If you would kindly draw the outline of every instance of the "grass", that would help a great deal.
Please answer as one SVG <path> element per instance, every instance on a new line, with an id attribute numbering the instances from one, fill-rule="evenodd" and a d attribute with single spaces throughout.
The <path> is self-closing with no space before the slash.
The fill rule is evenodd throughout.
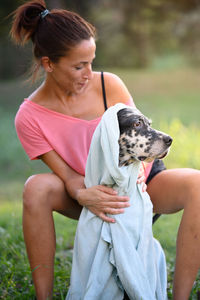
<path id="1" fill-rule="evenodd" d="M 22 206 L 20 201 L 4 201 L 1 197 L 0 208 L 0 236 L 1 240 L 0 247 L 1 258 L 0 269 L 0 299 L 34 299 L 34 291 L 31 278 L 31 274 L 26 254 L 22 233 L 21 217 Z M 55 280 L 54 299 L 63 299 L 66 294 L 69 283 L 73 242 L 76 226 L 76 222 L 57 214 L 54 215 L 57 238 L 57 247 L 55 261 Z M 167 216 L 163 216 L 154 226 L 154 233 L 164 247 L 167 259 L 169 263 L 168 265 L 169 273 L 172 279 L 173 266 L 175 251 L 175 240 L 177 228 L 180 217 L 178 214 L 171 217 Z M 167 225 L 169 229 L 167 235 L 165 231 Z M 10 191 L 7 192 L 10 196 Z M 171 284 L 168 288 L 171 289 Z"/>
<path id="2" fill-rule="evenodd" d="M 0 246 L 0 299 L 12 300 L 17 299 L 21 300 L 34 299 L 34 290 L 31 277 L 31 273 L 26 254 L 22 231 L 22 204 L 18 197 L 11 201 L 7 201 L 6 190 L 9 198 L 11 193 L 6 189 L 3 197 L 0 197 L 0 237 L 1 241 Z M 66 294 L 69 286 L 71 265 L 73 242 L 77 222 L 64 217 L 55 213 L 54 216 L 56 232 L 57 237 L 56 242 L 55 273 L 55 278 L 54 299 L 65 299 Z M 181 216 L 181 213 L 171 215 L 163 215 L 153 226 L 154 235 L 160 242 L 165 252 L 167 261 L 168 273 L 168 295 L 169 299 L 172 299 L 172 284 L 174 267 L 176 236 Z M 196 299 L 196 292 L 200 287 L 200 280 L 198 279 L 195 284 L 190 298 L 191 300 Z M 15 183 L 19 189 L 20 185 Z"/>
<path id="3" fill-rule="evenodd" d="M 21 300 L 34 299 L 34 290 L 31 277 L 31 273 L 26 253 L 22 232 L 22 206 L 20 200 L 7 201 L 1 197 L 0 204 L 0 241 L 1 239 L 0 248 L 0 299 L 5 299 L 9 300 L 17 299 Z M 73 241 L 77 222 L 69 219 L 55 213 L 54 217 L 56 226 L 56 231 L 57 239 L 56 243 L 57 247 L 55 261 L 55 280 L 54 299 L 65 299 L 66 293 L 69 286 L 70 275 L 72 254 Z M 7 192 L 10 196 L 10 191 Z"/>
<path id="4" fill-rule="evenodd" d="M 159 70 L 132 71 L 114 70 L 123 80 L 126 84 L 138 108 L 150 118 L 152 118 L 154 124 L 158 126 L 162 120 L 169 122 L 174 119 L 178 119 L 185 125 L 195 124 L 196 126 L 200 126 L 199 113 L 198 106 L 199 108 L 199 97 L 200 87 L 199 70 L 197 69 L 192 69 L 188 67 L 187 68 Z"/>

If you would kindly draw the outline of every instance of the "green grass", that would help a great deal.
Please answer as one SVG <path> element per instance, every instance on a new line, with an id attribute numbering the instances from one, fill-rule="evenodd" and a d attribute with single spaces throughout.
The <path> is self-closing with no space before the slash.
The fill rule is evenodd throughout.
<path id="1" fill-rule="evenodd" d="M 0 248 L 0 299 L 12 300 L 17 299 L 21 300 L 34 299 L 34 291 L 29 264 L 27 258 L 22 232 L 22 208 L 21 201 L 8 201 L 0 199 L 0 241 L 1 239 Z M 69 219 L 55 213 L 54 217 L 56 226 L 56 232 L 57 238 L 56 245 L 57 245 L 55 261 L 55 280 L 54 299 L 65 299 L 66 293 L 69 286 L 70 274 L 71 268 L 72 250 L 75 231 L 77 222 Z M 10 191 L 7 192 L 10 196 Z"/>
<path id="2" fill-rule="evenodd" d="M 25 249 L 22 232 L 22 205 L 20 200 L 6 201 L 5 192 L 4 197 L 0 197 L 0 253 L 0 299 L 12 300 L 17 299 L 21 300 L 34 299 L 34 290 L 31 277 L 31 273 L 28 262 Z M 65 299 L 66 294 L 69 286 L 71 265 L 73 242 L 77 222 L 64 217 L 55 213 L 54 217 L 57 237 L 56 242 L 55 273 L 54 299 Z M 172 299 L 172 284 L 174 268 L 175 252 L 176 236 L 181 216 L 181 213 L 171 215 L 163 215 L 153 226 L 154 235 L 160 242 L 165 252 L 167 261 L 168 273 L 168 295 L 169 299 Z M 200 288 L 200 281 L 197 280 L 190 299 L 196 299 L 196 290 Z M 10 192 L 8 189 L 8 194 L 10 197 Z"/>
<path id="3" fill-rule="evenodd" d="M 31 274 L 26 254 L 22 233 L 22 227 L 21 222 L 22 216 L 22 206 L 20 201 L 5 201 L 1 197 L 0 206 L 0 237 L 1 241 L 0 246 L 1 259 L 0 268 L 0 299 L 34 299 L 34 291 L 31 278 Z M 62 215 L 55 214 L 54 216 L 56 229 L 57 240 L 57 246 L 55 262 L 55 280 L 54 299 L 62 299 L 66 294 L 69 283 L 71 264 L 71 259 L 74 235 L 77 222 L 61 216 Z M 179 215 L 173 216 L 163 216 L 154 226 L 154 230 L 155 236 L 159 239 L 165 250 L 167 259 L 170 263 L 168 268 L 173 271 L 172 264 L 173 266 L 175 251 L 175 243 L 176 233 L 180 217 Z M 166 226 L 169 230 L 166 235 Z M 7 192 L 10 196 L 10 191 Z"/>
<path id="4" fill-rule="evenodd" d="M 126 84 L 138 108 L 152 120 L 154 125 L 158 126 L 162 120 L 169 122 L 174 119 L 178 119 L 186 126 L 193 124 L 200 126 L 199 111 L 199 100 L 200 88 L 199 69 L 192 69 L 188 67 L 187 68 L 152 70 L 144 70 L 138 71 L 128 70 L 112 70 L 121 77 Z"/>

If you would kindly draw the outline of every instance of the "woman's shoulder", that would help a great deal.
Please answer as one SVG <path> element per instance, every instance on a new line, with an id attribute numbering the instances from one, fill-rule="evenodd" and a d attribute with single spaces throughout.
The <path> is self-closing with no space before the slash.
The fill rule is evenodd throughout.
<path id="1" fill-rule="evenodd" d="M 36 117 L 37 114 L 34 109 L 34 106 L 30 104 L 28 99 L 24 99 L 24 100 L 19 107 L 17 113 L 16 111 L 15 120 L 15 125 L 16 127 L 23 126 L 31 126 L 29 125 L 35 123 L 33 122 Z"/>
<path id="2" fill-rule="evenodd" d="M 106 92 L 106 96 L 108 104 L 108 106 L 111 106 L 119 102 L 124 103 L 128 103 L 132 98 L 126 86 L 122 80 L 119 76 L 113 73 L 109 72 L 103 72 L 104 78 L 105 88 Z"/>
<path id="3" fill-rule="evenodd" d="M 23 101 L 19 106 L 18 110 L 17 110 L 15 118 L 20 118 L 25 115 L 26 115 L 27 111 L 27 99 L 24 99 Z"/>
<path id="4" fill-rule="evenodd" d="M 25 98 L 21 103 L 19 106 L 18 110 L 17 111 L 16 115 L 21 115 L 19 116 L 24 115 L 25 115 L 29 113 L 31 113 L 31 106 L 29 106 L 29 99 L 27 98 Z"/>
<path id="5" fill-rule="evenodd" d="M 106 81 L 109 85 L 115 86 L 120 85 L 124 85 L 124 83 L 123 82 L 119 76 L 113 73 L 109 72 L 101 71 L 101 72 L 99 71 L 94 71 L 93 74 L 94 74 L 94 78 L 96 79 L 95 81 L 99 80 L 100 76 L 101 77 L 102 72 L 103 73 L 103 77 L 105 82 Z"/>

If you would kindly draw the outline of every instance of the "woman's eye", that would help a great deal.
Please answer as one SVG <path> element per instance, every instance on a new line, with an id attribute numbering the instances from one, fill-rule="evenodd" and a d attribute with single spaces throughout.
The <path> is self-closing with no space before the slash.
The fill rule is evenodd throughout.
<path id="1" fill-rule="evenodd" d="M 82 66 L 76 66 L 75 69 L 77 70 L 81 70 L 82 68 Z"/>

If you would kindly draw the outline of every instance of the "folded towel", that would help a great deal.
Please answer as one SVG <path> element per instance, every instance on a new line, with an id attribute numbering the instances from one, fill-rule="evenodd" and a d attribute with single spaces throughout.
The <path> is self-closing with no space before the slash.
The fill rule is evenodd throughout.
<path id="1" fill-rule="evenodd" d="M 78 224 L 75 238 L 70 287 L 67 295 L 66 300 L 122 300 L 124 296 L 124 289 L 131 300 L 163 300 L 167 299 L 166 292 L 166 266 L 164 253 L 159 243 L 153 238 L 152 229 L 152 203 L 147 192 L 142 192 L 141 184 L 136 183 L 140 166 L 140 162 L 135 161 L 134 163 L 128 166 L 118 167 L 119 155 L 119 144 L 118 146 L 119 130 L 117 112 L 127 106 L 123 104 L 117 104 L 106 111 L 103 116 L 101 121 L 95 131 L 91 144 L 86 167 L 85 186 L 89 187 L 100 184 L 109 186 L 118 191 L 118 195 L 128 195 L 130 198 L 130 207 L 126 208 L 124 213 L 115 215 L 115 223 L 106 223 L 87 209 L 83 208 Z"/>

